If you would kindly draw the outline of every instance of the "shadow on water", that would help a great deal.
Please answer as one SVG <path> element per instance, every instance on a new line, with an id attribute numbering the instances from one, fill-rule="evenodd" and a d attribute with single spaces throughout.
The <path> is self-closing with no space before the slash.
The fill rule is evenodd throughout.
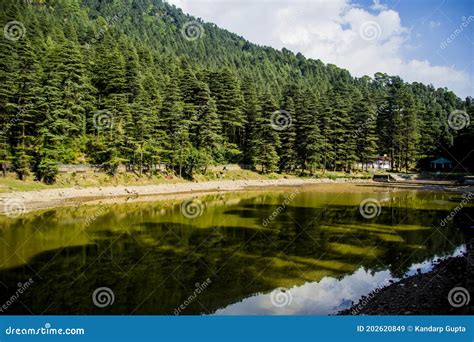
<path id="1" fill-rule="evenodd" d="M 334 281 L 359 272 L 370 274 L 385 272 L 393 277 L 402 277 L 413 264 L 422 262 L 434 256 L 453 253 L 463 242 L 463 236 L 451 223 L 441 229 L 435 228 L 448 213 L 446 209 L 421 208 L 403 203 L 391 203 L 383 206 L 380 215 L 370 220 L 362 218 L 357 205 L 300 205 L 298 201 L 285 207 L 276 218 L 265 226 L 261 223 L 279 208 L 278 201 L 270 203 L 257 197 L 245 199 L 219 208 L 220 212 L 214 212 L 210 205 L 206 208 L 209 212 L 200 220 L 180 220 L 179 206 L 169 206 L 164 216 L 162 208 L 149 204 L 135 211 L 112 210 L 101 215 L 80 239 L 71 244 L 58 244 L 57 248 L 35 254 L 26 264 L 14 266 L 0 271 L 0 303 L 10 302 L 6 314 L 173 314 L 176 308 L 186 302 L 181 314 L 210 314 L 259 293 L 267 293 L 278 287 L 300 286 L 330 279 Z M 85 214 L 68 212 L 69 223 L 55 211 L 48 211 L 33 218 L 26 226 L 48 224 L 44 229 L 58 229 L 60 234 Z M 100 309 L 92 303 L 92 294 L 98 287 L 107 287 L 113 290 L 115 299 L 112 305 Z M 35 283 L 16 300 L 12 301 L 10 296 L 30 277 Z M 196 290 L 207 279 L 211 280 L 209 286 L 190 300 Z M 222 224 L 214 224 L 216 214 L 224 218 Z M 21 223 L 16 222 L 9 229 L 18 230 Z M 167 221 L 156 221 L 157 214 L 163 216 Z"/>

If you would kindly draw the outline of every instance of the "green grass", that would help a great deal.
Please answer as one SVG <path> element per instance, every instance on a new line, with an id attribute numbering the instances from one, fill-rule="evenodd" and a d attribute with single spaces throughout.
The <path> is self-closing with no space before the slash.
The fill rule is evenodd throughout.
<path id="1" fill-rule="evenodd" d="M 54 184 L 48 185 L 35 181 L 32 175 L 23 181 L 16 179 L 14 174 L 10 174 L 5 177 L 0 177 L 0 193 L 16 191 L 32 191 L 46 189 L 78 187 L 98 187 L 128 185 L 146 185 L 169 184 L 180 183 L 190 181 L 174 176 L 167 176 L 160 174 L 151 177 L 146 175 L 141 177 L 133 173 L 123 173 L 112 176 L 102 173 L 95 173 L 77 174 L 73 173 L 71 174 L 62 174 L 58 175 L 57 180 Z M 370 179 L 371 175 L 364 173 L 359 173 L 349 174 L 342 172 L 317 172 L 312 175 L 280 174 L 276 173 L 264 174 L 249 170 L 242 169 L 240 170 L 231 170 L 224 172 L 210 171 L 203 175 L 195 175 L 193 182 L 200 182 L 220 180 L 273 180 L 285 178 L 290 179 L 302 178 L 306 179 L 317 178 L 324 178 L 335 179 L 339 178 L 364 179 Z"/>
<path id="2" fill-rule="evenodd" d="M 45 189 L 51 187 L 41 183 L 30 180 L 21 181 L 12 177 L 4 177 L 6 178 L 0 177 L 0 193 L 15 191 L 25 191 L 38 190 Z"/>

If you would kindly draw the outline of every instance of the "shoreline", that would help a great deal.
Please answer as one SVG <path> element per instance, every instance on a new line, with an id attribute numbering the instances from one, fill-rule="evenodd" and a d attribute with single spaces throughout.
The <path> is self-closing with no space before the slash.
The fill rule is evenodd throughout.
<path id="1" fill-rule="evenodd" d="M 330 179 L 326 178 L 280 178 L 273 180 L 226 180 L 195 182 L 186 182 L 150 185 L 124 185 L 97 187 L 76 187 L 47 189 L 24 191 L 16 191 L 0 193 L 0 215 L 6 215 L 13 210 L 15 212 L 27 212 L 44 209 L 48 209 L 65 206 L 78 205 L 112 204 L 132 201 L 139 202 L 191 197 L 191 195 L 203 195 L 224 192 L 258 189 L 266 187 L 295 187 L 307 185 L 334 185 L 341 188 L 344 184 L 351 185 L 362 185 L 371 187 L 375 189 L 388 189 L 392 191 L 405 190 L 430 191 L 446 191 L 461 192 L 470 191 L 473 187 L 458 187 L 444 182 L 437 185 L 430 184 L 403 182 L 381 183 L 369 179 L 345 178 Z M 353 191 L 354 187 L 343 190 Z M 323 191 L 329 191 L 326 187 Z"/>
<path id="2" fill-rule="evenodd" d="M 73 188 L 60 188 L 26 191 L 17 191 L 5 193 L 0 193 L 0 215 L 5 215 L 11 207 L 19 208 L 23 211 L 30 211 L 81 204 L 112 203 L 121 202 L 130 199 L 146 201 L 146 198 L 165 199 L 171 195 L 176 195 L 180 197 L 187 197 L 191 194 L 209 194 L 222 192 L 239 191 L 246 189 L 269 187 L 302 186 L 306 185 L 323 184 L 363 183 L 368 184 L 375 183 L 370 180 L 362 179 L 341 179 L 337 180 L 323 179 L 282 178 L 274 180 L 228 180 L 148 185 L 140 185 L 130 186 L 126 185 L 83 188 L 79 187 Z"/>
<path id="3" fill-rule="evenodd" d="M 350 308 L 340 311 L 336 315 L 431 315 L 435 314 L 454 315 L 474 315 L 474 298 L 469 301 L 469 296 L 464 293 L 474 293 L 472 286 L 474 268 L 471 251 L 459 256 L 454 256 L 437 262 L 431 271 L 413 275 L 392 283 L 380 289 L 375 290 L 359 299 L 359 303 L 354 302 Z"/>

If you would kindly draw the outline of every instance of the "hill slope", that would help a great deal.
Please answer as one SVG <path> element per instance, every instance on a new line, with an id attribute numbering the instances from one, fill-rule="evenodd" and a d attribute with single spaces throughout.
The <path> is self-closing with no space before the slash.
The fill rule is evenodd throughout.
<path id="1" fill-rule="evenodd" d="M 374 77 L 354 78 L 345 70 L 293 53 L 255 45 L 232 33 L 186 15 L 182 11 L 159 0 L 98 1 L 94 0 L 3 0 L 0 6 L 0 18 L 6 32 L 0 43 L 0 147 L 3 170 L 10 164 L 21 180 L 32 169 L 38 178 L 47 182 L 54 182 L 58 163 L 91 163 L 103 165 L 112 174 L 120 163 L 128 163 L 141 172 L 151 172 L 153 163 L 166 163 L 180 175 L 188 177 L 214 163 L 237 162 L 259 166 L 264 171 L 312 171 L 317 168 L 351 170 L 357 162 L 366 164 L 379 154 L 391 155 L 395 169 L 412 168 L 418 160 L 428 156 L 442 155 L 461 161 L 467 154 L 474 130 L 464 122 L 474 114 L 472 99 L 461 100 L 448 90 L 416 83 L 407 84 L 397 77 L 379 74 Z M 472 167 L 472 159 L 462 161 L 462 167 Z"/>

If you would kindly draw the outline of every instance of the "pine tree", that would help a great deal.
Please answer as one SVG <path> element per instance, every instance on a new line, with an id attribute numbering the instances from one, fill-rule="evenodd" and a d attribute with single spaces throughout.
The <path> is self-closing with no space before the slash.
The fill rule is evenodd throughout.
<path id="1" fill-rule="evenodd" d="M 80 50 L 72 42 L 64 41 L 59 44 L 50 43 L 47 57 L 47 66 L 44 71 L 44 96 L 41 103 L 41 111 L 43 115 L 38 125 L 39 143 L 37 147 L 37 166 L 36 170 L 38 179 L 48 178 L 50 183 L 54 180 L 58 162 L 73 162 L 82 138 L 86 133 L 86 114 L 93 107 L 92 98 L 93 89 L 87 74 Z"/>
<path id="2" fill-rule="evenodd" d="M 0 161 L 3 175 L 5 178 L 10 156 L 9 149 L 11 141 L 11 127 L 15 124 L 18 119 L 15 115 L 17 111 L 17 107 L 15 102 L 14 95 L 17 92 L 16 87 L 16 76 L 15 71 L 17 68 L 16 63 L 17 59 L 13 43 L 9 40 L 5 39 L 1 39 L 0 42 Z"/>
<path id="3" fill-rule="evenodd" d="M 280 132 L 280 137 L 281 145 L 279 149 L 280 163 L 280 171 L 286 171 L 295 170 L 297 162 L 296 143 L 296 116 L 294 102 L 291 93 L 287 93 L 283 101 L 282 106 L 283 110 L 288 114 L 291 120 L 291 124 L 285 129 Z"/>
<path id="4" fill-rule="evenodd" d="M 317 112 L 317 97 L 311 92 L 307 92 L 305 98 L 306 106 L 305 104 L 305 109 L 302 113 L 299 120 L 300 120 L 303 133 L 304 134 L 303 145 L 298 147 L 302 150 L 301 154 L 303 157 L 303 169 L 309 169 L 311 175 L 315 169 L 321 165 L 321 153 L 323 142 L 319 126 L 319 116 Z"/>
<path id="5" fill-rule="evenodd" d="M 102 147 L 102 151 L 97 151 L 98 160 L 109 173 L 114 174 L 120 163 L 133 160 L 134 144 L 131 133 L 133 129 L 133 125 L 128 98 L 124 55 L 117 49 L 119 48 L 115 46 L 106 51 L 102 51 L 97 64 L 94 82 L 100 94 L 100 100 L 98 104 L 98 109 L 92 118 L 94 128 L 98 137 L 98 143 L 97 147 Z M 109 63 L 111 59 L 115 63 Z"/>
<path id="6" fill-rule="evenodd" d="M 218 119 L 216 102 L 210 97 L 207 85 L 202 84 L 204 91 L 208 94 L 208 98 L 205 104 L 201 106 L 198 111 L 198 115 L 196 125 L 196 130 L 194 134 L 196 138 L 196 142 L 195 146 L 204 153 L 206 160 L 211 161 L 217 160 L 218 161 L 223 162 L 222 147 L 222 140 L 220 123 Z"/>
<path id="7" fill-rule="evenodd" d="M 363 168 L 368 169 L 368 163 L 374 160 L 377 154 L 377 146 L 376 123 L 377 117 L 376 106 L 366 97 L 361 97 L 355 100 L 354 111 L 355 125 L 355 129 L 353 132 L 353 137 L 356 141 L 356 146 L 357 156 Z"/>
<path id="8" fill-rule="evenodd" d="M 253 140 L 252 145 L 254 149 L 253 156 L 254 156 L 253 161 L 255 165 L 261 165 L 261 169 L 263 173 L 273 172 L 277 170 L 279 158 L 277 153 L 280 143 L 277 130 L 274 127 L 276 122 L 272 122 L 272 116 L 278 109 L 274 99 L 269 92 L 266 92 L 261 100 L 261 113 L 256 121 L 257 133 Z"/>
<path id="9" fill-rule="evenodd" d="M 210 74 L 208 79 L 212 94 L 216 101 L 218 112 L 222 125 L 224 135 L 230 144 L 234 144 L 240 147 L 242 146 L 244 135 L 245 120 L 242 109 L 243 103 L 243 99 L 238 80 L 229 69 L 225 69 L 221 72 Z"/>
<path id="10" fill-rule="evenodd" d="M 16 104 L 16 117 L 18 118 L 13 126 L 11 131 L 13 139 L 12 148 L 13 167 L 19 178 L 23 180 L 29 173 L 33 155 L 33 146 L 35 141 L 36 131 L 36 121 L 38 117 L 38 104 L 41 100 L 40 82 L 41 72 L 36 53 L 33 48 L 28 38 L 26 37 L 18 41 L 18 62 L 15 74 L 17 81 L 17 86 L 16 91 L 13 97 Z"/>
<path id="11" fill-rule="evenodd" d="M 352 96 L 351 89 L 347 84 L 341 81 L 336 84 L 331 94 L 331 105 L 332 111 L 331 115 L 333 123 L 333 135 L 331 141 L 334 149 L 335 157 L 334 169 L 346 170 L 350 170 L 356 159 L 355 150 L 355 140 L 352 134 L 354 127 L 351 116 L 352 106 L 351 100 Z"/>
<path id="12" fill-rule="evenodd" d="M 190 150 L 191 146 L 189 139 L 190 120 L 185 120 L 184 111 L 184 106 L 182 99 L 178 81 L 179 75 L 177 67 L 174 67 L 169 77 L 167 84 L 167 93 L 164 98 L 164 104 L 161 112 L 164 132 L 165 131 L 168 137 L 167 141 L 168 159 L 173 167 L 177 167 L 179 176 L 183 176 L 183 168 Z"/>
<path id="13" fill-rule="evenodd" d="M 245 132 L 243 140 L 243 163 L 247 165 L 252 164 L 256 157 L 254 154 L 255 150 L 253 145 L 257 139 L 258 132 L 257 127 L 257 123 L 261 118 L 261 111 L 258 99 L 256 86 L 254 81 L 251 77 L 246 77 L 242 85 L 243 99 L 244 97 L 243 111 L 245 118 Z"/>
<path id="14" fill-rule="evenodd" d="M 96 163 L 113 175 L 121 162 L 141 174 L 154 171 L 156 163 L 167 163 L 179 176 L 192 177 L 195 172 L 205 172 L 208 165 L 218 163 L 242 163 L 262 166 L 264 173 L 276 170 L 312 172 L 317 168 L 350 171 L 357 160 L 366 166 L 378 154 L 390 154 L 393 170 L 410 170 L 420 158 L 427 160 L 433 156 L 450 154 L 461 161 L 471 152 L 466 148 L 473 137 L 472 129 L 455 130 L 449 127 L 447 116 L 456 109 L 472 113 L 472 99 L 461 100 L 451 91 L 417 83 L 407 84 L 399 78 L 380 73 L 373 77 L 353 78 L 348 71 L 294 54 L 287 50 L 280 51 L 255 45 L 215 26 L 205 24 L 206 36 L 192 43 L 183 39 L 176 26 L 192 19 L 173 6 L 153 0 L 143 0 L 135 7 L 126 2 L 82 0 L 40 1 L 3 0 L 0 12 L 1 22 L 20 21 L 27 26 L 26 35 L 12 40 L 5 36 L 0 45 L 0 161 L 5 176 L 7 164 L 11 163 L 19 178 L 24 179 L 32 166 L 38 179 L 52 183 L 56 176 L 58 163 Z M 281 130 L 272 129 L 271 120 L 277 110 L 291 117 L 292 124 Z M 371 120 L 376 110 L 376 120 Z"/>
<path id="15" fill-rule="evenodd" d="M 333 168 L 335 164 L 336 154 L 334 151 L 333 144 L 332 145 L 334 135 L 333 126 L 332 111 L 329 104 L 328 94 L 323 94 L 320 98 L 318 102 L 317 109 L 320 125 L 321 143 L 321 165 L 324 173 L 328 168 Z"/>

